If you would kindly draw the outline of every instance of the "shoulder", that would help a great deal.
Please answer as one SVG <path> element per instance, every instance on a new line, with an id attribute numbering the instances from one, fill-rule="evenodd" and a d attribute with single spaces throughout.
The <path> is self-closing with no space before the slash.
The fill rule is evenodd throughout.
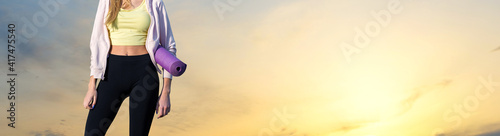
<path id="1" fill-rule="evenodd" d="M 157 5 L 161 3 L 163 3 L 163 1 L 161 0 L 149 0 L 152 4 Z"/>
<path id="2" fill-rule="evenodd" d="M 104 8 L 109 6 L 110 2 L 110 0 L 99 0 L 98 5 L 99 7 Z"/>
<path id="3" fill-rule="evenodd" d="M 157 7 L 163 6 L 164 4 L 163 0 L 148 0 L 151 2 L 152 6 Z"/>
<path id="4" fill-rule="evenodd" d="M 105 3 L 109 4 L 110 0 L 99 0 L 99 4 L 104 4 Z"/>

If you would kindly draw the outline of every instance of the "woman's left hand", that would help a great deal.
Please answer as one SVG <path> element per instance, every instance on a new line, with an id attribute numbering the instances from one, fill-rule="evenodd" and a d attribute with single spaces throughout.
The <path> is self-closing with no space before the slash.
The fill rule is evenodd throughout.
<path id="1" fill-rule="evenodd" d="M 163 92 L 159 98 L 156 108 L 156 114 L 158 115 L 157 119 L 161 118 L 162 117 L 167 115 L 170 111 L 170 106 L 171 108 L 170 101 L 169 93 L 163 94 Z"/>

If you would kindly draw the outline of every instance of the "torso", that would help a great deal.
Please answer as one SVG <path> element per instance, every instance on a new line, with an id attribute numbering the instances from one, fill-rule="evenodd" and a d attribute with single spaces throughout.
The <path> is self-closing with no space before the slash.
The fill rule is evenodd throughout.
<path id="1" fill-rule="evenodd" d="M 110 54 L 126 56 L 132 56 L 139 55 L 148 54 L 148 53 L 144 45 L 140 46 L 128 46 L 112 45 L 110 49 Z"/>
<path id="2" fill-rule="evenodd" d="M 126 46 L 120 45 L 111 45 L 110 52 L 110 54 L 126 56 L 132 56 L 139 55 L 148 54 L 147 49 L 146 51 L 145 45 L 129 46 L 131 45 Z M 141 4 L 143 0 L 131 0 L 132 7 L 123 8 L 129 10 L 133 9 Z"/>

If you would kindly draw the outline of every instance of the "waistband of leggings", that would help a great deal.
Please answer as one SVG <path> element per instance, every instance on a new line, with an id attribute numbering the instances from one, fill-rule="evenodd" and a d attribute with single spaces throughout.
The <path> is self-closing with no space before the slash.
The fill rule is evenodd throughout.
<path id="1" fill-rule="evenodd" d="M 126 61 L 144 60 L 149 60 L 150 58 L 149 54 L 136 55 L 128 56 L 122 55 L 108 54 L 109 56 L 107 57 L 111 60 Z"/>

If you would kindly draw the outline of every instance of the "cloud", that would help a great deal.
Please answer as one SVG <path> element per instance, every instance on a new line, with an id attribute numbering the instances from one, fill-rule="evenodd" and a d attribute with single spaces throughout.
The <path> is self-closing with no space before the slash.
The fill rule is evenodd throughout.
<path id="1" fill-rule="evenodd" d="M 396 114 L 397 116 L 403 114 L 407 112 L 411 109 L 418 99 L 420 99 L 424 94 L 441 89 L 448 86 L 452 83 L 453 80 L 446 79 L 442 80 L 442 81 L 431 85 L 421 86 L 413 90 L 412 94 L 405 99 L 400 102 L 401 110 Z"/>
<path id="2" fill-rule="evenodd" d="M 500 47 L 498 47 L 494 49 L 490 52 L 495 52 L 500 50 Z"/>
<path id="3" fill-rule="evenodd" d="M 377 122 L 375 121 L 366 121 L 364 122 L 351 122 L 342 124 L 340 127 L 338 127 L 331 132 L 333 132 L 337 133 L 338 132 L 342 133 L 346 133 L 353 130 L 361 128 L 366 126 L 370 123 Z"/>
<path id="4" fill-rule="evenodd" d="M 39 131 L 32 131 L 30 134 L 37 136 L 66 136 L 63 134 L 58 132 L 54 132 L 54 131 L 47 129 L 49 130 Z"/>
<path id="5" fill-rule="evenodd" d="M 474 126 L 467 127 L 462 129 L 453 130 L 440 134 L 436 135 L 439 136 L 462 136 L 466 135 L 483 136 L 499 136 L 500 134 L 500 123 L 493 123 L 491 124 L 478 124 Z"/>
<path id="6" fill-rule="evenodd" d="M 492 132 L 489 132 L 477 135 L 480 136 L 500 136 L 500 129 L 498 129 Z"/>

